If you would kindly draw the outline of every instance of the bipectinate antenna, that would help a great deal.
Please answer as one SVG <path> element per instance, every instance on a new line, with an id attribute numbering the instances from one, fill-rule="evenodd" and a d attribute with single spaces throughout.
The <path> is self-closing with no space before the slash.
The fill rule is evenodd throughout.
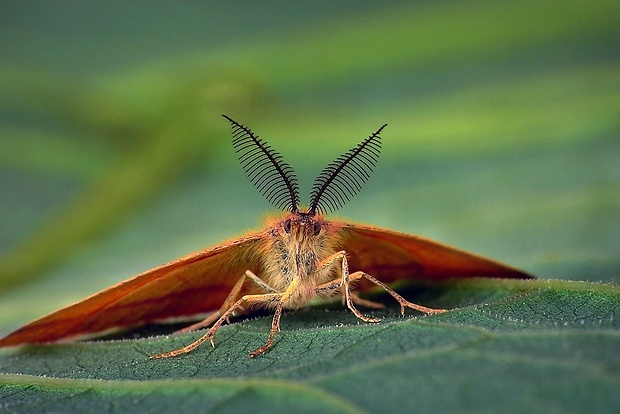
<path id="1" fill-rule="evenodd" d="M 238 123 L 227 116 L 223 115 L 232 125 L 233 145 L 243 168 L 253 184 L 268 201 L 279 209 L 297 212 L 299 203 L 299 191 L 296 176 L 291 166 L 283 161 L 282 156 L 256 135 L 248 128 Z"/>
<path id="2" fill-rule="evenodd" d="M 342 207 L 347 201 L 361 190 L 361 186 L 367 181 L 379 158 L 381 146 L 380 133 L 387 124 L 385 124 L 369 137 L 344 154 L 337 158 L 324 169 L 315 180 L 311 194 L 310 204 L 308 213 L 312 215 L 317 213 L 322 214 L 335 211 Z"/>

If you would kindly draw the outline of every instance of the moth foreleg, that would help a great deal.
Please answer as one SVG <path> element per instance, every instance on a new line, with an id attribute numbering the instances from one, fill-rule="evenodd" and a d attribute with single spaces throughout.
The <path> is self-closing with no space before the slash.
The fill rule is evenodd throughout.
<path id="1" fill-rule="evenodd" d="M 253 358 L 259 356 L 263 354 L 272 347 L 276 332 L 279 331 L 280 325 L 280 321 L 283 308 L 283 301 L 280 301 L 275 308 L 275 312 L 274 316 L 272 320 L 272 324 L 267 341 L 264 345 L 249 354 L 250 357 Z"/>
<path id="2" fill-rule="evenodd" d="M 279 297 L 276 305 L 271 327 L 268 338 L 265 344 L 248 355 L 252 358 L 259 356 L 263 354 L 271 348 L 273 344 L 276 332 L 280 330 L 280 320 L 284 305 L 289 302 L 290 298 L 295 294 L 300 284 L 300 278 L 294 278 L 285 291 L 280 294 L 274 294 Z"/>

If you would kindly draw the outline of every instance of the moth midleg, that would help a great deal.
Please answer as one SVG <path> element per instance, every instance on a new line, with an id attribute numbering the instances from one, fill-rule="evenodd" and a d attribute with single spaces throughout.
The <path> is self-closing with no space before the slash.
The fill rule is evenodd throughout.
<path id="1" fill-rule="evenodd" d="M 270 286 L 251 271 L 247 270 L 240 278 L 233 288 L 220 308 L 201 321 L 176 331 L 174 333 L 186 333 L 210 326 L 218 320 L 232 305 L 238 297 L 241 290 L 247 277 L 268 293 L 276 293 L 276 290 Z"/>
<path id="2" fill-rule="evenodd" d="M 316 286 L 315 293 L 318 297 L 326 296 L 334 291 L 343 288 L 342 278 L 338 278 L 317 287 Z M 351 291 L 350 294 L 352 300 L 354 304 L 363 306 L 368 308 L 375 309 L 381 309 L 385 308 L 385 304 L 364 299 L 358 296 L 355 292 Z M 343 299 L 343 304 L 345 304 L 345 297 L 343 293 L 342 301 Z M 354 282 L 355 280 L 359 280 L 361 277 L 354 279 L 349 281 Z"/>
<path id="3" fill-rule="evenodd" d="M 445 312 L 447 310 L 443 309 L 430 308 L 408 301 L 388 286 L 382 282 L 370 275 L 364 272 L 358 271 L 351 275 L 352 278 L 355 274 L 359 278 L 363 277 L 385 290 L 389 294 L 395 299 L 399 302 L 401 309 L 401 315 L 403 315 L 405 307 L 407 307 L 428 314 L 432 314 Z"/>
<path id="4" fill-rule="evenodd" d="M 349 274 L 348 268 L 348 264 L 345 251 L 340 251 L 326 258 L 318 268 L 323 269 L 340 259 L 341 263 L 341 277 L 317 287 L 316 292 L 317 294 L 342 288 L 343 292 L 344 300 L 348 308 L 360 319 L 366 322 L 379 322 L 380 318 L 373 318 L 365 316 L 355 307 L 355 303 L 365 306 L 378 308 L 382 305 L 360 298 L 350 290 L 350 284 L 362 278 L 364 278 L 375 284 L 383 289 L 395 299 L 399 302 L 401 309 L 401 314 L 404 314 L 405 307 L 420 311 L 427 314 L 431 314 L 445 312 L 445 309 L 438 309 L 425 307 L 408 301 L 384 283 L 365 272 L 359 271 Z"/>
<path id="5" fill-rule="evenodd" d="M 361 298 L 358 294 L 352 291 L 349 293 L 354 304 L 363 306 L 372 309 L 384 309 L 385 305 L 382 303 L 376 302 L 369 300 Z"/>
<path id="6" fill-rule="evenodd" d="M 270 293 L 266 294 L 245 295 L 226 310 L 206 333 L 195 341 L 179 349 L 164 353 L 151 356 L 150 359 L 160 359 L 178 356 L 192 351 L 205 342 L 206 340 L 210 340 L 213 346 L 215 346 L 213 339 L 217 331 L 230 315 L 233 312 L 243 304 L 261 303 L 270 302 L 277 300 L 280 304 L 282 294 L 274 293 Z"/>

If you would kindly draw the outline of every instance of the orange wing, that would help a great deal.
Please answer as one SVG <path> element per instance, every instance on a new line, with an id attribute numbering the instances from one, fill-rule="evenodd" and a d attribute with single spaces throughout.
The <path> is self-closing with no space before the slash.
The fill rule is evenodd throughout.
<path id="1" fill-rule="evenodd" d="M 219 309 L 235 284 L 248 268 L 256 273 L 260 272 L 257 252 L 260 248 L 260 240 L 264 233 L 257 233 L 243 238 L 189 255 L 143 273 L 97 293 L 81 301 L 40 318 L 24 326 L 0 340 L 0 347 L 31 343 L 51 342 L 100 332 L 116 328 L 128 328 L 175 317 L 186 317 Z M 241 294 L 252 293 L 247 289 Z"/>
<path id="2" fill-rule="evenodd" d="M 342 241 L 339 248 L 346 251 L 351 272 L 358 271 L 363 271 L 386 283 L 409 279 L 424 279 L 422 280 L 453 278 L 481 277 L 516 278 L 534 278 L 519 270 L 490 259 L 467 252 L 421 237 L 363 225 L 344 224 L 341 230 Z"/>

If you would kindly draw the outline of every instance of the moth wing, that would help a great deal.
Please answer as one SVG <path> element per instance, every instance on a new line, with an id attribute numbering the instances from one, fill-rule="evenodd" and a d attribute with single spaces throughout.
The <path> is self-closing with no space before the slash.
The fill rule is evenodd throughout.
<path id="1" fill-rule="evenodd" d="M 387 283 L 399 280 L 416 279 L 424 280 L 454 278 L 483 277 L 512 278 L 531 278 L 533 277 L 517 269 L 494 260 L 461 250 L 426 238 L 363 225 L 345 224 L 341 230 L 341 245 L 339 249 L 346 250 L 350 271 L 363 271 Z"/>
<path id="2" fill-rule="evenodd" d="M 260 275 L 258 250 L 260 246 L 261 232 L 252 235 L 191 254 L 140 274 L 94 294 L 83 300 L 33 321 L 0 340 L 0 347 L 31 343 L 39 343 L 50 342 L 107 331 L 117 328 L 128 328 L 167 319 L 188 317 L 217 310 L 223 303 L 235 284 L 248 268 Z M 251 293 L 256 287 L 249 284 L 241 294 Z"/>

